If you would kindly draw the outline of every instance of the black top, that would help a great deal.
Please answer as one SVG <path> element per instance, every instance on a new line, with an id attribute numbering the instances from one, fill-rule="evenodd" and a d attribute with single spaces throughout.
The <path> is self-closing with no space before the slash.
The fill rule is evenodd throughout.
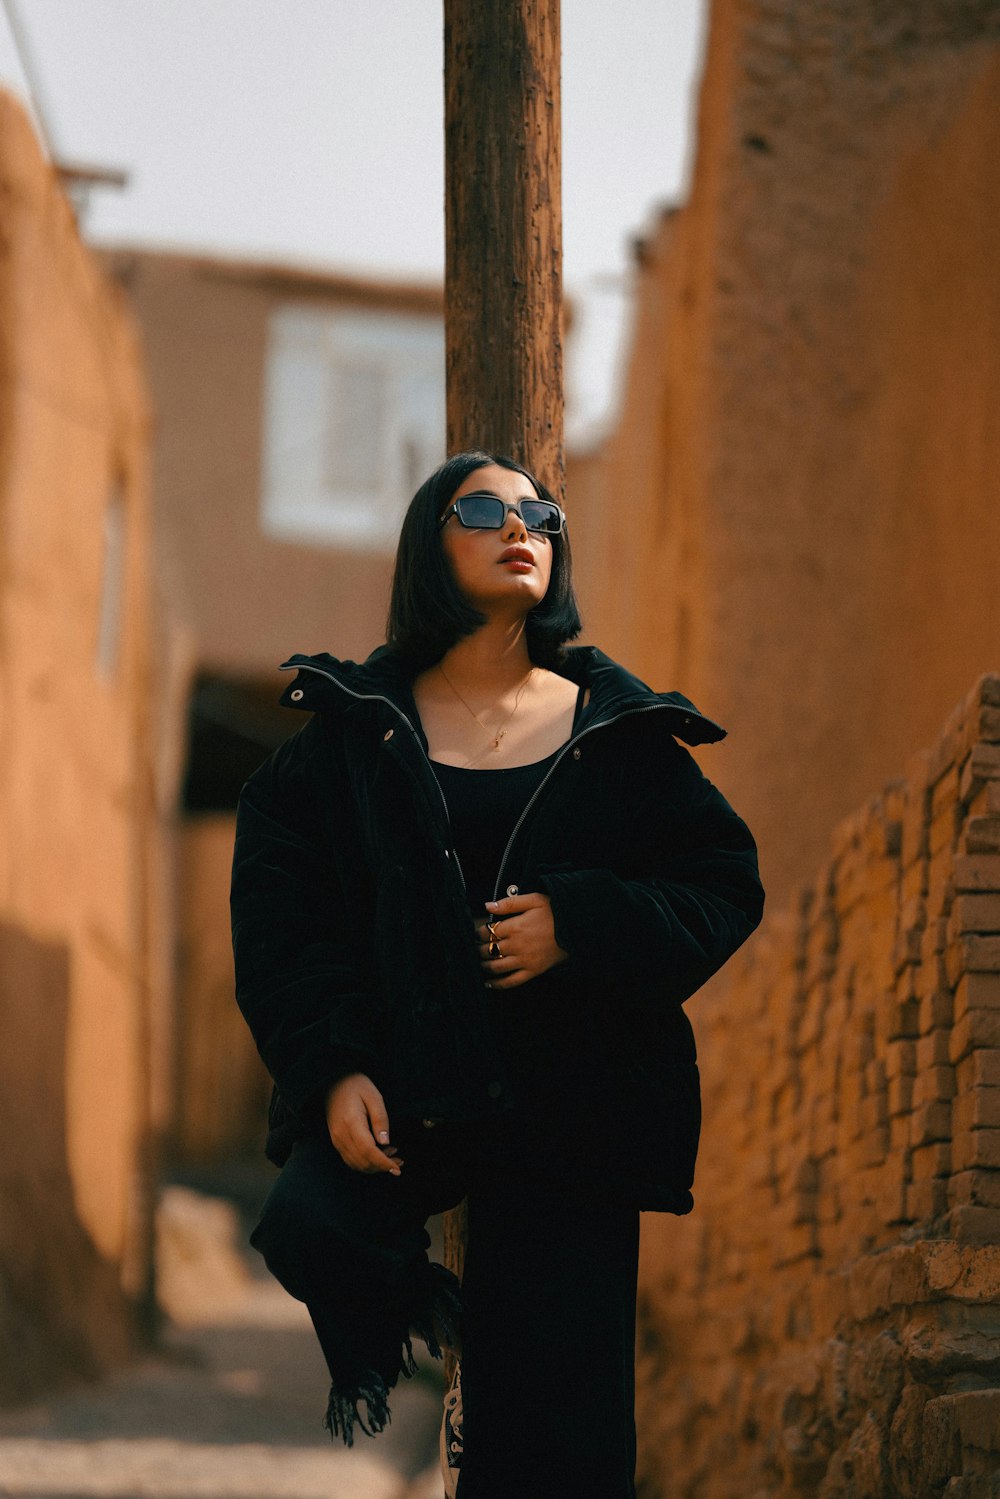
<path id="1" fill-rule="evenodd" d="M 449 812 L 453 841 L 467 886 L 470 908 L 477 917 L 485 916 L 484 903 L 493 899 L 497 874 L 510 837 L 521 814 L 564 746 L 560 746 L 544 759 L 521 766 L 485 769 L 458 767 L 431 760 L 431 764 L 441 787 Z M 579 690 L 571 734 L 575 733 L 586 688 L 584 683 Z M 507 891 L 502 887 L 497 893 L 501 899 Z"/>

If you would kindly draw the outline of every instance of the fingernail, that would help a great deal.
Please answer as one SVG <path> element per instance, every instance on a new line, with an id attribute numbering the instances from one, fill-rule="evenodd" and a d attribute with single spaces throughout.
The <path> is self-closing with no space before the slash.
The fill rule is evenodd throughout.
<path id="1" fill-rule="evenodd" d="M 401 1176 L 401 1171 L 396 1167 L 391 1168 L 389 1173 L 397 1177 Z"/>
<path id="2" fill-rule="evenodd" d="M 382 1143 L 388 1143 L 390 1138 L 388 1131 L 381 1131 L 378 1135 L 378 1140 Z"/>
<path id="3" fill-rule="evenodd" d="M 486 904 L 487 909 L 492 910 L 498 909 L 498 902 L 488 901 Z"/>

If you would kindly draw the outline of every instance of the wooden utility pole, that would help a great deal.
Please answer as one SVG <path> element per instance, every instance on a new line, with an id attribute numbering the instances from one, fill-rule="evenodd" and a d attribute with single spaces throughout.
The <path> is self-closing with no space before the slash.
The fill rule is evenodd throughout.
<path id="1" fill-rule="evenodd" d="M 449 454 L 475 447 L 507 455 L 525 464 L 562 501 L 564 496 L 561 201 L 560 0 L 445 0 L 445 142 L 447 445 Z M 460 1208 L 445 1217 L 445 1260 L 461 1275 L 465 1236 L 464 1214 Z"/>
<path id="2" fill-rule="evenodd" d="M 445 0 L 445 81 L 447 452 L 476 447 L 509 455 L 524 463 L 562 500 L 564 494 L 562 316 L 560 62 L 560 0 Z"/>

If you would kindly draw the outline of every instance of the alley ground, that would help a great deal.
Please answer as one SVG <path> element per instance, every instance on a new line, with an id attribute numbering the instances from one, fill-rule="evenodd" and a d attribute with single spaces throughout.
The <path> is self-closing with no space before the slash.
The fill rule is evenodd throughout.
<path id="1" fill-rule="evenodd" d="M 246 1227 L 230 1202 L 175 1185 L 164 1192 L 159 1220 L 158 1255 L 162 1299 L 172 1314 L 157 1353 L 97 1385 L 77 1387 L 31 1407 L 0 1412 L 0 1499 L 266 1499 L 440 1499 L 442 1487 L 436 1465 L 441 1403 L 441 1369 L 417 1346 L 421 1371 L 414 1379 L 401 1381 L 393 1400 L 391 1425 L 374 1441 L 361 1435 L 350 1452 L 332 1444 L 321 1424 L 327 1385 L 325 1367 L 304 1308 L 290 1298 L 242 1250 Z"/>

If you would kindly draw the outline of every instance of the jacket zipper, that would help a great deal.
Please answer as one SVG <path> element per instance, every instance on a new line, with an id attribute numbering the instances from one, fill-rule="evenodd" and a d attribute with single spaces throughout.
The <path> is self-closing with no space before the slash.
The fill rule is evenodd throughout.
<path id="1" fill-rule="evenodd" d="M 660 703 L 638 708 L 628 709 L 614 717 L 589 726 L 565 744 L 560 753 L 527 802 L 511 834 L 501 859 L 494 886 L 493 901 L 497 900 L 504 868 L 517 834 L 536 799 L 566 753 L 583 738 L 599 729 L 609 726 L 624 717 L 668 707 L 671 705 Z"/>
<path id="2" fill-rule="evenodd" d="M 612 718 L 590 726 L 567 742 L 527 802 L 514 827 L 502 856 L 495 881 L 493 899 L 497 900 L 504 867 L 518 832 L 535 801 L 562 759 L 580 740 L 596 730 L 609 726 L 624 717 L 665 708 L 672 705 L 660 703 L 626 710 Z M 393 709 L 409 728 L 426 759 L 443 805 L 448 826 L 451 831 L 450 814 L 445 796 L 419 740 L 413 725 L 406 714 L 389 698 L 381 694 L 360 694 L 347 687 L 331 673 L 317 667 L 300 663 L 290 663 L 279 670 L 310 670 L 331 680 L 342 690 L 359 700 L 376 700 L 385 702 Z M 452 851 L 466 894 L 468 889 L 457 850 Z"/>
<path id="3" fill-rule="evenodd" d="M 342 690 L 359 700 L 378 700 L 387 703 L 406 724 L 426 760 L 443 806 L 448 827 L 451 834 L 450 812 L 441 786 L 433 772 L 429 759 L 424 752 L 415 729 L 408 717 L 390 698 L 380 694 L 360 694 L 347 687 L 332 674 L 314 666 L 300 663 L 291 663 L 279 667 L 280 670 L 310 670 L 331 680 Z M 468 888 L 457 850 L 452 847 L 451 852 L 461 878 L 464 890 L 468 893 Z"/>

